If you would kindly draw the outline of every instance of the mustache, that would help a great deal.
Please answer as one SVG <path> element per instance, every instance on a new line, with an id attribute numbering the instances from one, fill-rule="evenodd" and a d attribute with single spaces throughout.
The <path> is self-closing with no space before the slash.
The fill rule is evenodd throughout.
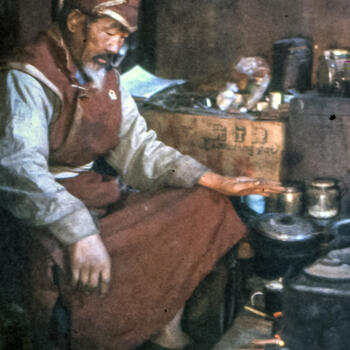
<path id="1" fill-rule="evenodd" d="M 109 53 L 104 53 L 106 54 L 100 54 L 96 55 L 93 57 L 93 61 L 98 64 L 102 64 L 101 63 L 100 59 L 101 60 L 105 61 L 105 65 L 110 65 L 113 61 L 114 55 Z"/>

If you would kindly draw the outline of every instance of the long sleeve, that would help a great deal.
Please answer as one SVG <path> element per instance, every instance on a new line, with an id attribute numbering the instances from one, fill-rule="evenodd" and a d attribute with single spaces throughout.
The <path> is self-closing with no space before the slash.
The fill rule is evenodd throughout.
<path id="1" fill-rule="evenodd" d="M 182 154 L 173 148 L 166 145 L 157 139 L 156 133 L 152 130 L 147 130 L 147 126 L 144 119 L 140 114 L 133 99 L 125 88 L 121 87 L 122 111 L 122 122 L 119 136 L 120 141 L 117 147 L 111 151 L 106 157 L 106 161 L 122 175 L 124 182 L 133 187 L 143 190 L 147 190 L 154 189 L 166 186 L 185 187 L 192 187 L 208 168 L 189 156 Z"/>
<path id="2" fill-rule="evenodd" d="M 49 148 L 48 137 L 49 123 L 59 103 L 58 98 L 50 91 L 29 75 L 18 71 L 0 72 L 0 102 L 1 106 L 0 117 L 0 205 L 11 212 L 17 218 L 24 221 L 27 225 L 37 227 L 44 227 L 63 244 L 71 244 L 86 236 L 99 233 L 89 212 L 82 202 L 67 192 L 63 186 L 56 182 L 48 167 Z"/>

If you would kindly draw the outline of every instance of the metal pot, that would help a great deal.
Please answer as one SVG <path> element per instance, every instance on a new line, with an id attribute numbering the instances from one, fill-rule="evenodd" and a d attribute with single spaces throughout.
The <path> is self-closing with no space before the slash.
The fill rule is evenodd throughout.
<path id="1" fill-rule="evenodd" d="M 255 218 L 251 223 L 251 234 L 252 244 L 256 253 L 255 257 L 256 261 L 256 272 L 261 274 L 265 277 L 273 278 L 284 275 L 287 270 L 290 266 L 303 266 L 312 261 L 317 255 L 320 249 L 321 235 L 316 226 L 310 219 L 301 217 L 296 215 L 281 213 L 268 213 Z"/>
<path id="2" fill-rule="evenodd" d="M 279 277 L 278 279 L 273 280 L 265 281 L 262 291 L 257 291 L 251 295 L 250 300 L 251 305 L 255 308 L 261 309 L 268 314 L 272 314 L 282 310 L 282 304 L 283 282 L 283 278 Z"/>

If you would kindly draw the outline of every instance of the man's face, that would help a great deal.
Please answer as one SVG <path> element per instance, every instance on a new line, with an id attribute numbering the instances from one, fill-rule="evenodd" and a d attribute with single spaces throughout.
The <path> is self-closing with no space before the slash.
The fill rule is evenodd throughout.
<path id="1" fill-rule="evenodd" d="M 94 70 L 99 70 L 107 66 L 112 55 L 117 54 L 124 43 L 125 38 L 129 35 L 124 27 L 118 22 L 107 16 L 92 20 L 84 15 L 84 19 L 78 23 L 76 30 L 72 33 L 71 48 L 73 56 L 79 66 Z"/>

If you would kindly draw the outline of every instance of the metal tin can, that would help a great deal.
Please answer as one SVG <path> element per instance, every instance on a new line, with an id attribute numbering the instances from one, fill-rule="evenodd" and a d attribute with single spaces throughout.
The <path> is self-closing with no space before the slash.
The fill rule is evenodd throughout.
<path id="1" fill-rule="evenodd" d="M 290 184 L 284 185 L 285 191 L 278 194 L 271 195 L 267 198 L 266 205 L 266 212 L 279 212 L 291 214 L 302 214 L 303 210 L 303 192 L 301 186 L 298 184 Z"/>
<path id="2" fill-rule="evenodd" d="M 292 214 L 301 214 L 303 210 L 303 192 L 300 186 L 295 184 L 296 185 L 285 186 L 285 191 L 281 193 L 280 194 L 280 198 L 279 200 L 282 212 Z"/>

